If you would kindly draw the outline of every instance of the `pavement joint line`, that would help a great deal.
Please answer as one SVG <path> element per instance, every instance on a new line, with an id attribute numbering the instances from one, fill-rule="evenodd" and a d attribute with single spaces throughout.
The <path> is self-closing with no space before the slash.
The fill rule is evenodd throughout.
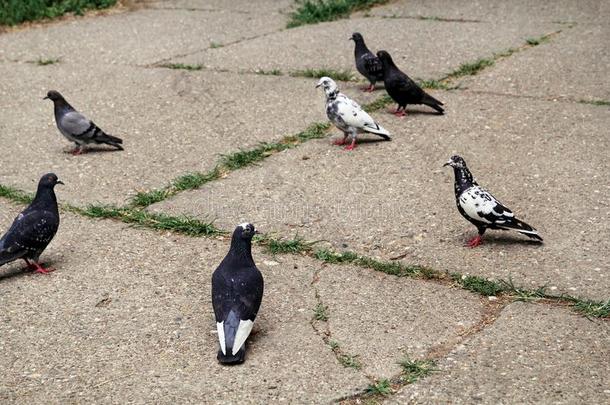
<path id="1" fill-rule="evenodd" d="M 454 89 L 461 91 L 481 95 L 488 95 L 511 98 L 543 101 L 560 102 L 568 103 L 587 104 L 597 106 L 610 106 L 610 101 L 599 99 L 578 99 L 567 96 L 541 96 L 522 94 L 507 93 L 503 92 L 486 90 L 473 90 L 466 87 L 461 87 Z"/>
<path id="2" fill-rule="evenodd" d="M 436 16 L 412 15 L 371 15 L 366 13 L 361 17 L 366 18 L 372 18 L 395 19 L 405 19 L 435 22 L 463 23 L 487 23 L 489 22 L 481 20 L 475 19 L 453 18 L 440 17 Z"/>

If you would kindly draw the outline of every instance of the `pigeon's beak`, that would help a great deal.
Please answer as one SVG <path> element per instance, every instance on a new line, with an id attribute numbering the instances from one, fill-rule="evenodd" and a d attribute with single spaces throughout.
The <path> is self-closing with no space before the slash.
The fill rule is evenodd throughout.
<path id="1" fill-rule="evenodd" d="M 57 180 L 56 184 L 59 184 L 64 185 L 64 184 L 61 180 Z"/>
<path id="2" fill-rule="evenodd" d="M 447 161 L 443 166 L 443 167 L 448 166 L 452 166 L 453 161 L 449 160 L 451 161 Z"/>
<path id="3" fill-rule="evenodd" d="M 353 37 L 349 37 L 351 38 L 348 38 L 348 40 L 353 40 Z"/>
<path id="4" fill-rule="evenodd" d="M 318 88 L 323 84 L 319 83 L 314 87 L 316 88 Z"/>
<path id="5" fill-rule="evenodd" d="M 42 99 L 44 100 L 49 99 L 49 97 L 47 96 Z"/>

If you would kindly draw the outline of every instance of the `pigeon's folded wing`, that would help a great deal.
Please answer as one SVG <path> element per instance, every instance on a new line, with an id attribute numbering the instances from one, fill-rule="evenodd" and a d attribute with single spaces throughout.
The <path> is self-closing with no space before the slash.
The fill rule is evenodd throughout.
<path id="1" fill-rule="evenodd" d="M 370 75 L 375 76 L 379 76 L 383 71 L 383 66 L 381 62 L 377 57 L 370 53 L 368 53 L 361 56 L 364 61 L 364 66 L 366 70 Z"/>
<path id="2" fill-rule="evenodd" d="M 60 125 L 62 129 L 66 131 L 70 134 L 75 137 L 83 136 L 95 128 L 95 124 L 89 120 L 77 111 L 72 111 L 63 115 L 60 120 Z"/>
<path id="3" fill-rule="evenodd" d="M 346 97 L 341 98 L 337 104 L 338 110 L 337 112 L 348 126 L 359 128 L 366 130 L 381 131 L 383 130 L 372 118 L 369 114 L 364 111 L 357 103 Z"/>
<path id="4" fill-rule="evenodd" d="M 460 204 L 468 216 L 479 221 L 500 226 L 514 219 L 514 215 L 511 210 L 502 205 L 499 201 L 486 191 L 478 186 L 474 186 L 464 192 L 460 198 Z"/>

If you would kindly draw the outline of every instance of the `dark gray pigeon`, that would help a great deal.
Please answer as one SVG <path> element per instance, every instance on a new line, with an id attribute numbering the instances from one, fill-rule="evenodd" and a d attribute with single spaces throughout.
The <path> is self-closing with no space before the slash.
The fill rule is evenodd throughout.
<path id="1" fill-rule="evenodd" d="M 44 99 L 49 99 L 53 101 L 55 118 L 58 129 L 67 139 L 75 143 L 76 147 L 72 152 L 75 156 L 86 151 L 85 145 L 92 143 L 97 144 L 108 144 L 120 150 L 124 150 L 121 145 L 123 141 L 120 138 L 107 134 L 91 121 L 72 107 L 58 91 L 50 90 Z"/>
<path id="2" fill-rule="evenodd" d="M 60 221 L 57 202 L 54 190 L 55 184 L 63 184 L 54 173 L 47 173 L 40 179 L 35 197 L 30 205 L 16 217 L 11 227 L 0 240 L 0 266 L 18 259 L 23 259 L 27 264 L 29 268 L 33 268 L 38 273 L 47 273 L 54 270 L 42 267 L 38 261 L 41 254 L 53 238 L 58 229 Z"/>
<path id="3" fill-rule="evenodd" d="M 217 356 L 219 362 L 225 364 L 237 364 L 245 361 L 245 342 L 250 334 L 262 300 L 264 285 L 262 274 L 257 268 L 252 258 L 251 249 L 252 238 L 256 232 L 253 224 L 245 223 L 237 226 L 233 233 L 229 252 L 212 275 L 212 302 L 215 316 L 220 347 Z"/>
<path id="4" fill-rule="evenodd" d="M 401 117 L 406 115 L 406 104 L 422 104 L 430 106 L 440 114 L 444 114 L 443 103 L 429 95 L 410 78 L 395 65 L 390 55 L 385 51 L 379 51 L 377 54 L 383 65 L 384 73 L 384 82 L 386 90 L 393 100 L 397 102 L 398 106 L 394 114 Z"/>
<path id="5" fill-rule="evenodd" d="M 376 81 L 382 81 L 384 77 L 383 66 L 379 58 L 372 53 L 367 47 L 361 34 L 356 32 L 352 34 L 351 40 L 355 41 L 355 61 L 358 72 L 368 79 L 371 85 L 362 90 L 371 92 L 374 90 Z"/>
<path id="6" fill-rule="evenodd" d="M 450 166 L 454 169 L 455 179 L 455 194 L 457 207 L 461 215 L 476 226 L 478 230 L 478 235 L 474 238 L 470 240 L 467 246 L 471 247 L 475 247 L 481 244 L 483 235 L 487 229 L 513 230 L 539 241 L 543 241 L 537 231 L 529 225 L 524 222 L 517 219 L 512 212 L 488 192 L 482 188 L 477 184 L 462 157 L 455 155 L 450 158 L 443 166 Z"/>

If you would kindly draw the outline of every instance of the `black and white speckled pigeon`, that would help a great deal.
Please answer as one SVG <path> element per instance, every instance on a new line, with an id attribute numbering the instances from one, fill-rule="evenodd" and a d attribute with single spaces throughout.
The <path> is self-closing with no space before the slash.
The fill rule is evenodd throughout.
<path id="1" fill-rule="evenodd" d="M 47 273 L 54 270 L 42 267 L 38 261 L 41 254 L 53 238 L 59 228 L 59 215 L 57 202 L 54 190 L 55 184 L 63 184 L 54 173 L 47 173 L 40 179 L 35 197 L 30 205 L 16 217 L 11 227 L 0 240 L 0 266 L 18 259 L 23 259 L 27 264 L 29 268 L 34 268 L 36 273 Z"/>
<path id="2" fill-rule="evenodd" d="M 376 81 L 382 81 L 384 77 L 383 66 L 379 58 L 368 49 L 361 34 L 356 32 L 352 34 L 351 40 L 355 41 L 355 62 L 358 72 L 368 79 L 371 85 L 362 90 L 371 92 L 374 90 Z"/>
<path id="3" fill-rule="evenodd" d="M 120 138 L 107 134 L 91 121 L 72 107 L 58 91 L 50 90 L 44 99 L 49 99 L 53 101 L 55 118 L 58 129 L 67 139 L 75 143 L 77 147 L 71 152 L 76 155 L 85 152 L 85 145 L 92 143 L 97 144 L 108 144 L 120 150 L 124 150 L 121 145 L 123 141 Z"/>
<path id="4" fill-rule="evenodd" d="M 377 135 L 387 140 L 391 140 L 390 133 L 376 122 L 355 102 L 340 92 L 335 82 L 330 77 L 322 77 L 319 81 L 316 87 L 322 86 L 325 92 L 326 98 L 326 112 L 329 119 L 334 125 L 344 133 L 344 138 L 334 143 L 340 145 L 345 144 L 347 137 L 351 136 L 352 140 L 351 144 L 345 147 L 346 150 L 353 150 L 355 147 L 357 134 L 367 132 Z"/>
<path id="5" fill-rule="evenodd" d="M 244 362 L 246 349 L 245 342 L 250 334 L 262 300 L 264 285 L 262 274 L 257 268 L 253 260 L 251 252 L 251 244 L 252 238 L 256 232 L 253 224 L 245 223 L 237 226 L 233 233 L 229 252 L 212 275 L 212 302 L 215 316 L 220 347 L 217 356 L 219 362 L 225 364 L 236 364 Z"/>
<path id="6" fill-rule="evenodd" d="M 394 114 L 401 117 L 406 115 L 406 104 L 423 104 L 431 107 L 436 110 L 439 114 L 443 114 L 445 110 L 441 107 L 443 103 L 428 94 L 403 72 L 398 69 L 388 52 L 380 50 L 377 54 L 382 63 L 384 72 L 384 82 L 386 90 L 393 100 L 397 102 L 398 106 Z"/>
<path id="7" fill-rule="evenodd" d="M 512 212 L 489 193 L 477 184 L 462 157 L 456 155 L 451 157 L 449 161 L 444 164 L 444 166 L 450 166 L 454 169 L 455 179 L 455 194 L 457 207 L 462 216 L 475 225 L 478 230 L 478 235 L 467 243 L 469 247 L 475 247 L 481 244 L 483 235 L 487 229 L 513 230 L 537 240 L 542 241 L 542 238 L 534 228 L 524 222 L 517 219 Z"/>

